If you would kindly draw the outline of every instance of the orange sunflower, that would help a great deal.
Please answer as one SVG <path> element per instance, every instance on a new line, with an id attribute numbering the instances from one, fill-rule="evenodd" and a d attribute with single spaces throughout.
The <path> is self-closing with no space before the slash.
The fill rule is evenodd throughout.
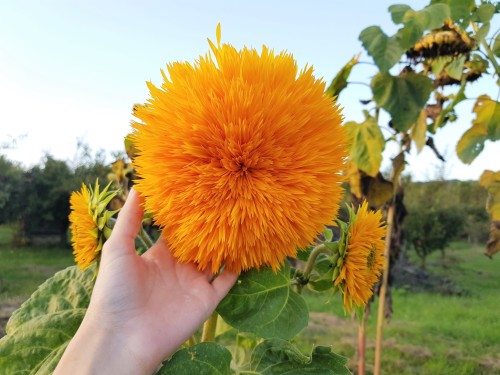
<path id="1" fill-rule="evenodd" d="M 351 207 L 350 209 L 350 220 L 347 233 L 344 234 L 346 242 L 345 243 L 346 248 L 343 260 L 339 274 L 334 281 L 335 285 L 340 287 L 344 296 L 344 305 L 347 311 L 351 311 L 353 303 L 359 308 L 364 307 L 373 293 L 373 286 L 379 279 L 384 266 L 384 237 L 386 233 L 386 227 L 382 220 L 382 213 L 379 211 L 373 211 L 369 210 L 366 200 L 360 207 L 355 215 Z"/>
<path id="2" fill-rule="evenodd" d="M 210 268 L 215 273 L 224 265 L 229 270 L 238 272 L 263 265 L 278 269 L 287 256 L 296 256 L 296 248 L 308 246 L 337 213 L 342 193 L 341 186 L 347 140 L 339 108 L 325 93 L 325 82 L 314 78 L 312 66 L 299 70 L 293 56 L 285 52 L 276 54 L 263 45 L 261 52 L 246 48 L 239 50 L 228 44 L 221 45 L 219 26 L 217 26 L 217 46 L 209 40 L 211 51 L 193 64 L 177 62 L 167 65 L 168 74 L 162 71 L 164 80 L 160 88 L 148 83 L 151 97 L 146 104 L 135 107 L 134 113 L 139 121 L 133 124 L 133 142 L 137 152 L 134 162 L 138 177 L 135 187 L 145 199 L 145 208 L 152 213 L 174 255 L 179 261 L 195 263 L 199 269 Z"/>
<path id="3" fill-rule="evenodd" d="M 75 262 L 82 270 L 87 268 L 98 260 L 105 240 L 110 236 L 111 230 L 108 226 L 108 220 L 118 211 L 106 211 L 107 204 L 116 196 L 117 192 L 114 191 L 108 192 L 109 185 L 100 192 L 98 182 L 96 182 L 95 188 L 87 187 L 83 183 L 80 191 L 71 193 L 70 204 L 71 211 L 69 217 L 72 239 L 73 253 L 75 257 Z"/>

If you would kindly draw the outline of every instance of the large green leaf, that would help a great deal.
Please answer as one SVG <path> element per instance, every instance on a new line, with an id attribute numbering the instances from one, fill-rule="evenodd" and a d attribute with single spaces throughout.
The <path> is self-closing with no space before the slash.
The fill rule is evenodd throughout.
<path id="1" fill-rule="evenodd" d="M 413 9 L 411 7 L 405 4 L 396 4 L 395 5 L 391 5 L 388 9 L 391 14 L 392 19 L 395 24 L 399 24 L 403 23 L 403 19 L 406 12 Z"/>
<path id="2" fill-rule="evenodd" d="M 350 74 L 353 67 L 357 64 L 359 60 L 359 56 L 355 56 L 343 67 L 341 69 L 336 75 L 326 90 L 327 94 L 332 97 L 337 97 L 340 93 L 347 85 L 347 80 Z"/>
<path id="3" fill-rule="evenodd" d="M 263 338 L 277 337 L 287 339 L 292 338 L 306 326 L 308 321 L 308 311 L 304 299 L 290 288 L 290 269 L 287 263 L 277 273 L 268 268 L 262 268 L 258 270 L 251 270 L 242 274 L 237 283 L 217 307 L 217 311 L 227 323 L 241 331 L 253 333 Z"/>
<path id="4" fill-rule="evenodd" d="M 397 36 L 401 46 L 406 50 L 413 46 L 422 36 L 425 30 L 431 30 L 439 27 L 443 25 L 445 19 L 450 17 L 450 9 L 448 5 L 444 4 L 435 4 L 426 7 L 420 11 L 409 10 L 405 12 L 401 20 L 404 25 L 404 27 L 397 31 Z"/>
<path id="5" fill-rule="evenodd" d="M 45 374 L 53 371 L 67 345 L 80 325 L 88 305 L 93 284 L 94 266 L 82 272 L 74 266 L 57 273 L 40 286 L 36 292 L 13 314 L 6 327 L 7 335 L 0 340 L 0 368 L 7 374 Z"/>
<path id="6" fill-rule="evenodd" d="M 489 22 L 492 18 L 495 13 L 495 9 L 496 10 L 494 5 L 490 3 L 483 3 L 475 10 L 474 15 L 474 20 L 478 22 L 485 23 Z"/>
<path id="7" fill-rule="evenodd" d="M 378 68 L 385 74 L 400 58 L 405 51 L 405 48 L 400 45 L 398 37 L 394 36 L 388 37 L 379 26 L 371 26 L 364 29 L 359 35 L 359 39 L 367 52 L 373 59 Z"/>
<path id="8" fill-rule="evenodd" d="M 385 109 L 391 115 L 394 128 L 402 132 L 406 131 L 416 122 L 434 87 L 431 79 L 427 77 L 414 73 L 408 73 L 402 76 L 393 76 L 389 74 L 379 74 L 372 79 L 371 86 L 377 106 Z"/>
<path id="9" fill-rule="evenodd" d="M 230 368 L 231 358 L 231 353 L 224 347 L 215 343 L 205 342 L 194 346 L 177 351 L 170 360 L 166 362 L 163 366 L 156 374 L 161 375 L 229 375 L 232 373 Z"/>
<path id="10" fill-rule="evenodd" d="M 471 13 L 475 6 L 475 0 L 432 0 L 430 4 L 446 4 L 450 7 L 451 17 L 454 21 L 459 22 L 463 25 L 467 25 L 471 17 Z"/>
<path id="11" fill-rule="evenodd" d="M 319 346 L 315 347 L 311 355 L 307 356 L 301 353 L 297 347 L 286 341 L 279 339 L 271 339 L 264 341 L 255 348 L 252 354 L 251 363 L 251 370 L 258 374 L 265 375 L 299 375 L 303 374 L 318 375 L 350 375 L 351 373 L 346 366 L 347 359 L 344 357 L 332 352 L 330 347 Z"/>
<path id="12" fill-rule="evenodd" d="M 385 147 L 385 141 L 382 132 L 375 119 L 365 112 L 366 119 L 363 123 L 349 122 L 344 125 L 347 128 L 351 143 L 351 159 L 357 166 L 360 169 L 371 176 L 376 176 L 379 171 L 382 160 L 382 153 Z"/>
<path id="13" fill-rule="evenodd" d="M 459 157 L 463 162 L 469 164 L 481 153 L 484 148 L 484 142 L 487 140 L 495 141 L 500 140 L 500 103 L 493 100 L 486 95 L 481 95 L 477 100 L 473 110 L 476 114 L 476 118 L 473 120 L 472 127 L 463 134 L 457 145 L 456 150 Z"/>

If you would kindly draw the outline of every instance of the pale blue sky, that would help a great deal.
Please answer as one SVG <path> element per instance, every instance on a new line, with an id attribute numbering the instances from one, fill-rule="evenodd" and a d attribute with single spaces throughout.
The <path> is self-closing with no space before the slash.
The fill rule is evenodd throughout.
<path id="1" fill-rule="evenodd" d="M 392 23 L 386 8 L 397 1 L 375 1 L 363 0 L 341 1 L 329 0 L 245 1 L 71 1 L 65 0 L 0 2 L 0 106 L 2 113 L 0 124 L 0 144 L 20 134 L 26 134 L 15 149 L 2 152 L 28 166 L 38 162 L 46 150 L 57 158 L 70 159 L 74 156 L 77 138 L 82 138 L 94 149 L 121 150 L 123 137 L 129 132 L 132 104 L 146 101 L 149 95 L 144 81 L 161 82 L 160 70 L 169 62 L 181 60 L 191 61 L 208 51 L 207 37 L 215 40 L 215 27 L 219 21 L 222 26 L 222 40 L 238 47 L 245 45 L 260 48 L 262 44 L 279 51 L 285 49 L 292 53 L 300 66 L 313 65 L 317 76 L 329 82 L 335 74 L 353 55 L 363 51 L 358 36 L 362 29 L 371 25 L 380 25 L 390 34 L 397 28 Z M 445 177 L 476 180 L 484 168 L 499 169 L 493 143 L 488 143 L 483 154 L 470 166 L 464 166 L 454 155 L 454 144 L 471 123 L 471 102 L 461 107 L 465 117 L 436 138 L 437 145 L 450 159 L 445 168 Z M 362 120 L 358 99 L 369 99 L 369 90 L 361 85 L 350 86 L 338 99 L 345 108 L 346 120 Z M 411 172 L 417 180 L 435 177 L 438 160 L 427 150 L 411 160 Z M 367 64 L 353 70 L 353 80 L 368 82 L 375 69 Z M 498 89 L 493 81 L 472 89 L 470 96 L 487 93 L 496 97 Z M 406 2 L 418 11 L 428 3 L 420 0 Z M 363 52 L 361 60 L 369 61 Z M 392 156 L 390 148 L 386 154 Z"/>

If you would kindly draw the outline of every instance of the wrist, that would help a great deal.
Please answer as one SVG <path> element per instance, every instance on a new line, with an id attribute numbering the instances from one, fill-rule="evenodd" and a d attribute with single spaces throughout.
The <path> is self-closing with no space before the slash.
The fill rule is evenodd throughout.
<path id="1" fill-rule="evenodd" d="M 127 346 L 127 338 L 120 333 L 115 331 L 111 328 L 96 324 L 86 317 L 83 321 L 75 335 L 68 345 L 54 373 L 55 375 L 62 374 L 67 374 L 69 370 L 74 375 L 110 373 L 115 373 L 119 369 L 119 374 L 152 374 L 156 368 L 156 364 L 152 364 L 148 363 L 136 353 L 135 353 Z"/>

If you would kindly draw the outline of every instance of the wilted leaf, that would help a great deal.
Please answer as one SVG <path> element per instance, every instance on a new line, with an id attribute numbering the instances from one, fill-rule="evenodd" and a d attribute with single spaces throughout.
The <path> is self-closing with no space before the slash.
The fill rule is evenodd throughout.
<path id="1" fill-rule="evenodd" d="M 345 66 L 343 66 L 333 79 L 326 91 L 327 94 L 332 97 L 337 97 L 340 93 L 347 85 L 347 81 L 351 72 L 352 68 L 358 63 L 359 59 L 359 53 L 358 56 L 353 57 Z"/>
<path id="2" fill-rule="evenodd" d="M 410 135 L 416 146 L 419 154 L 425 145 L 426 141 L 427 125 L 427 113 L 426 109 L 422 109 L 422 110 L 416 123 L 412 127 Z"/>
<path id="3" fill-rule="evenodd" d="M 137 151 L 132 140 L 132 132 L 125 137 L 124 142 L 125 150 L 128 156 L 133 161 L 137 153 Z"/>
<path id="4" fill-rule="evenodd" d="M 402 76 L 395 77 L 388 74 L 377 74 L 373 79 L 371 85 L 375 100 L 378 107 L 382 107 L 391 115 L 393 126 L 398 130 L 402 132 L 406 131 L 416 122 L 434 87 L 431 79 L 427 77 L 413 73 L 409 73 Z"/>
<path id="5" fill-rule="evenodd" d="M 490 140 L 495 141 L 500 140 L 500 103 L 496 102 L 486 95 L 481 95 L 477 100 L 472 111 L 476 113 L 476 118 L 473 122 L 473 126 L 477 124 L 482 124 L 487 130 L 487 135 Z"/>
<path id="6" fill-rule="evenodd" d="M 498 222 L 492 222 L 490 228 L 490 233 L 489 238 L 487 242 L 487 248 L 486 255 L 490 257 L 490 258 L 495 254 L 499 252 L 500 252 L 500 221 L 496 221 Z"/>
<path id="7" fill-rule="evenodd" d="M 496 141 L 500 139 L 500 103 L 494 101 L 485 95 L 481 95 L 477 100 L 473 110 L 476 114 L 476 119 L 473 120 L 472 127 L 463 134 L 456 147 L 457 154 L 464 163 L 470 164 L 480 153 L 484 147 L 484 141 L 489 140 Z"/>
<path id="8" fill-rule="evenodd" d="M 406 164 L 404 151 L 401 151 L 392 161 L 392 166 L 393 182 L 392 180 L 393 186 L 393 191 L 395 192 L 398 185 L 399 179 L 400 176 L 404 169 Z"/>
<path id="9" fill-rule="evenodd" d="M 265 338 L 274 337 L 289 339 L 293 337 L 307 325 L 308 319 L 308 311 L 304 299 L 298 294 L 290 289 L 290 269 L 287 263 L 278 272 L 274 272 L 269 268 L 253 269 L 242 274 L 237 283 L 217 307 L 217 311 L 227 323 L 241 331 L 253 333 Z"/>
<path id="10" fill-rule="evenodd" d="M 356 164 L 351 160 L 348 163 L 346 170 L 347 177 L 349 184 L 351 194 L 359 198 L 363 197 L 362 196 L 361 183 L 361 177 L 360 172 Z"/>
<path id="11" fill-rule="evenodd" d="M 359 39 L 367 52 L 373 59 L 378 68 L 385 73 L 396 63 L 398 62 L 405 50 L 400 44 L 398 38 L 395 36 L 388 37 L 379 26 L 371 26 L 364 29 L 359 35 Z"/>
<path id="12" fill-rule="evenodd" d="M 230 368 L 231 358 L 231 353 L 224 347 L 218 344 L 210 342 L 204 342 L 191 347 L 179 350 L 173 355 L 171 359 L 166 362 L 156 374 L 161 375 L 229 375 L 232 373 Z"/>
<path id="13" fill-rule="evenodd" d="M 299 375 L 303 374 L 318 375 L 350 375 L 351 373 L 346 366 L 347 359 L 344 357 L 332 352 L 330 347 L 316 346 L 310 356 L 303 355 L 297 347 L 286 341 L 278 339 L 271 339 L 264 341 L 255 348 L 252 354 L 251 363 L 251 370 L 262 375 Z"/>
<path id="14" fill-rule="evenodd" d="M 489 213 L 491 218 L 490 235 L 487 244 L 487 248 L 486 255 L 490 257 L 494 254 L 500 251 L 500 171 L 494 172 L 489 170 L 485 170 L 479 180 L 480 185 L 486 188 L 488 192 L 488 196 L 486 204 L 486 208 Z"/>
<path id="15" fill-rule="evenodd" d="M 376 119 L 365 113 L 367 117 L 363 123 L 349 122 L 344 125 L 347 128 L 351 143 L 351 159 L 356 165 L 360 169 L 369 175 L 376 176 L 380 168 L 382 160 L 382 153 L 385 147 L 385 141 L 382 133 L 376 121 Z"/>
<path id="16" fill-rule="evenodd" d="M 368 176 L 364 176 L 362 179 L 362 187 L 364 195 L 372 207 L 379 207 L 383 205 L 392 199 L 393 195 L 394 189 L 393 183 L 384 179 L 380 172 L 375 178 Z"/>
<path id="17" fill-rule="evenodd" d="M 80 272 L 75 265 L 57 273 L 40 286 L 37 290 L 11 317 L 6 328 L 7 335 L 0 340 L 0 367 L 5 374 L 15 373 L 20 374 L 51 373 L 57 364 L 64 350 L 78 328 L 87 309 L 93 284 L 94 266 Z"/>

